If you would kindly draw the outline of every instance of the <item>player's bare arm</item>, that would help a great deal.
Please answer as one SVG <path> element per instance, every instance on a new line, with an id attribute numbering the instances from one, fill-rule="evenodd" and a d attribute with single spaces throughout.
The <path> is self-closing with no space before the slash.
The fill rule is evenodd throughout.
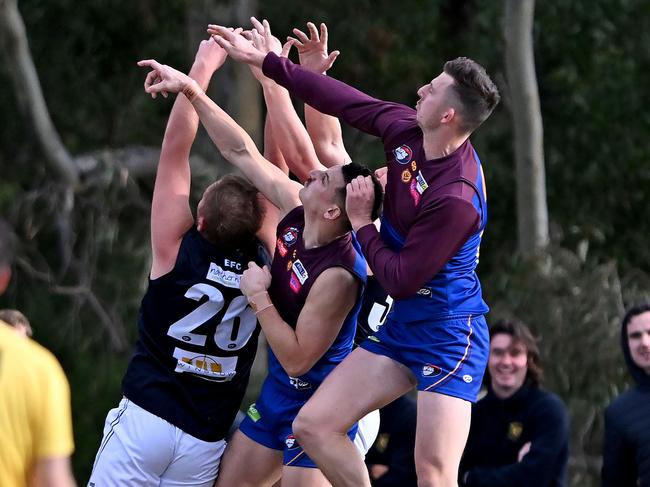
<path id="1" fill-rule="evenodd" d="M 343 143 L 341 127 L 338 119 L 320 112 L 305 103 L 304 107 L 306 127 L 315 149 L 318 159 L 327 167 L 337 164 L 344 164 L 351 161 Z M 288 38 L 298 50 L 300 65 L 316 73 L 325 74 L 329 70 L 340 53 L 338 50 L 328 53 L 328 32 L 326 24 L 320 23 L 320 32 L 312 22 L 307 22 L 307 28 L 309 35 L 297 28 L 292 29 L 295 36 Z"/>
<path id="2" fill-rule="evenodd" d="M 346 317 L 354 306 L 358 293 L 358 282 L 348 271 L 340 267 L 329 268 L 319 275 L 308 294 L 305 304 L 299 316 L 295 330 L 284 321 L 270 301 L 266 292 L 270 283 L 270 273 L 267 268 L 263 268 L 251 263 L 241 279 L 241 291 L 258 310 L 257 316 L 269 344 L 280 363 L 289 376 L 296 377 L 307 373 L 330 347 L 338 334 Z"/>
<path id="3" fill-rule="evenodd" d="M 153 193 L 151 219 L 152 263 L 151 278 L 154 279 L 170 271 L 174 265 L 183 235 L 194 223 L 189 201 L 191 179 L 189 161 L 190 150 L 196 135 L 199 119 L 194 109 L 185 97 L 179 97 L 175 102 L 170 115 L 163 140 Z M 227 53 L 211 39 L 201 42 L 189 75 L 205 90 L 213 74 L 224 63 Z M 144 84 L 156 82 L 156 74 L 151 72 Z M 166 91 L 161 93 L 166 96 Z"/>
<path id="4" fill-rule="evenodd" d="M 220 152 L 226 159 L 241 170 L 246 176 L 283 214 L 301 204 L 298 195 L 301 185 L 288 179 L 286 175 L 262 156 L 248 134 L 225 112 L 208 97 L 193 79 L 169 66 L 161 64 L 154 60 L 144 60 L 137 63 L 143 67 L 149 67 L 153 70 L 147 77 L 145 91 L 150 94 L 165 92 L 178 93 L 182 92 L 191 102 L 206 130 Z M 239 35 L 243 42 L 251 43 Z"/>

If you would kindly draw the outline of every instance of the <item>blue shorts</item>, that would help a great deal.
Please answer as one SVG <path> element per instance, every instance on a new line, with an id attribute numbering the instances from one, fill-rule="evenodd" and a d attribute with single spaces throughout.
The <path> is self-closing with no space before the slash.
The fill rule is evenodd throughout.
<path id="1" fill-rule="evenodd" d="M 283 451 L 283 465 L 312 468 L 318 468 L 300 446 L 293 435 L 292 423 L 299 411 L 312 394 L 296 395 L 283 391 L 267 378 L 256 403 L 249 407 L 246 418 L 242 422 L 239 428 L 241 432 L 254 441 L 268 448 Z M 347 434 L 353 441 L 357 430 L 357 424 Z"/>
<path id="2" fill-rule="evenodd" d="M 378 331 L 363 342 L 361 347 L 373 353 L 386 356 L 408 367 L 417 379 L 418 390 L 435 392 L 469 401 L 475 402 L 480 389 L 489 353 L 489 334 L 484 315 L 470 316 L 454 316 L 436 320 L 402 323 L 390 315 Z"/>

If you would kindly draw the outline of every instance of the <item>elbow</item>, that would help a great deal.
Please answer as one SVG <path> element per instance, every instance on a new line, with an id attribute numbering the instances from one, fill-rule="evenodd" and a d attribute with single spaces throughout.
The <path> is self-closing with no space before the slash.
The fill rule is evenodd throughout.
<path id="1" fill-rule="evenodd" d="M 311 362 L 308 362 L 304 360 L 293 360 L 284 366 L 286 373 L 291 377 L 299 377 L 308 373 L 315 363 Z"/>
<path id="2" fill-rule="evenodd" d="M 400 300 L 406 299 L 414 296 L 420 290 L 420 286 L 415 287 L 409 283 L 408 285 L 401 283 L 396 283 L 385 287 L 386 292 L 390 295 L 393 299 Z"/>

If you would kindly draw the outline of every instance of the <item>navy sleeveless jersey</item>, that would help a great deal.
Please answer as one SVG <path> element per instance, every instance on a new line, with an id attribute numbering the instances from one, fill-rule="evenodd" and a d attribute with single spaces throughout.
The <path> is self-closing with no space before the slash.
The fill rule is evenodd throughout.
<path id="1" fill-rule="evenodd" d="M 304 219 L 304 208 L 300 206 L 288 213 L 278 225 L 276 246 L 271 270 L 272 278 L 269 294 L 282 319 L 294 328 L 312 285 L 321 273 L 330 267 L 343 267 L 360 281 L 359 294 L 355 305 L 346 318 L 338 335 L 330 348 L 307 373 L 299 377 L 289 377 L 269 348 L 269 378 L 284 391 L 301 391 L 312 393 L 330 371 L 350 353 L 355 335 L 357 317 L 361 304 L 361 296 L 366 278 L 366 263 L 351 232 L 321 247 L 305 250 L 303 241 Z"/>
<path id="2" fill-rule="evenodd" d="M 257 240 L 244 249 L 225 252 L 210 243 L 193 227 L 184 235 L 174 268 L 167 274 L 150 282 L 141 304 L 138 326 L 139 334 L 134 353 L 123 380 L 123 390 L 126 397 L 147 411 L 165 420 L 191 435 L 205 441 L 217 441 L 224 438 L 241 404 L 256 351 L 259 328 L 256 318 L 246 299 L 239 290 L 240 277 L 250 260 L 262 265 L 269 263 L 268 254 Z"/>

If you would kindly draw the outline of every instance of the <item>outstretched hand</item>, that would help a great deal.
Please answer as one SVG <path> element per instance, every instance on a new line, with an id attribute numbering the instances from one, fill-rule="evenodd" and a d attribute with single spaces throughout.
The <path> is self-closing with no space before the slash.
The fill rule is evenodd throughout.
<path id="1" fill-rule="evenodd" d="M 242 32 L 242 36 L 252 42 L 255 48 L 266 54 L 269 52 L 273 52 L 282 57 L 287 57 L 291 47 L 291 41 L 282 45 L 279 39 L 271 34 L 269 22 L 265 20 L 261 23 L 255 17 L 251 17 L 251 23 L 254 25 L 252 30 Z M 261 67 L 252 65 L 248 65 L 256 79 L 261 82 L 265 81 L 266 79 L 262 72 Z"/>
<path id="2" fill-rule="evenodd" d="M 297 47 L 299 55 L 300 64 L 313 72 L 324 73 L 329 70 L 340 53 L 341 52 L 336 50 L 328 54 L 328 32 L 326 24 L 320 23 L 320 35 L 313 22 L 308 22 L 307 27 L 309 32 L 309 36 L 299 29 L 294 28 L 293 32 L 296 37 L 288 37 L 288 40 Z"/>
<path id="3" fill-rule="evenodd" d="M 219 25 L 209 24 L 207 31 L 220 46 L 225 49 L 229 56 L 237 61 L 256 66 L 261 68 L 266 53 L 257 48 L 251 41 L 243 36 L 241 28 L 235 30 Z"/>
<path id="4" fill-rule="evenodd" d="M 227 58 L 227 52 L 222 47 L 217 44 L 215 40 L 212 37 L 201 42 L 195 56 L 195 64 L 198 63 L 202 64 L 211 74 L 221 67 Z"/>
<path id="5" fill-rule="evenodd" d="M 364 226 L 372 222 L 372 210 L 375 198 L 374 187 L 371 176 L 358 176 L 346 185 L 346 212 L 349 220 L 352 226 L 355 231 Z"/>
<path id="6" fill-rule="evenodd" d="M 196 82 L 186 75 L 167 65 L 163 65 L 152 59 L 147 60 L 142 60 L 137 63 L 139 67 L 148 67 L 152 69 L 147 75 L 144 84 L 145 92 L 151 94 L 152 98 L 156 98 L 157 94 L 160 93 L 166 98 L 168 93 L 178 93 L 186 90 L 194 85 L 200 90 Z"/>

